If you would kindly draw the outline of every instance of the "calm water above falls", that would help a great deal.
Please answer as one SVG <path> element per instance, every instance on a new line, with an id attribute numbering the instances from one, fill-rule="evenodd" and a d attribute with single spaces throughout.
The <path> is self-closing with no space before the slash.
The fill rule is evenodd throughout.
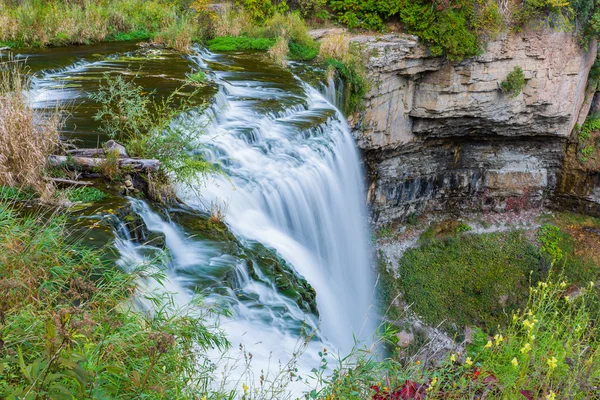
<path id="1" fill-rule="evenodd" d="M 373 296 L 374 281 L 371 267 L 362 172 L 357 151 L 344 118 L 325 96 L 291 74 L 266 62 L 257 54 L 212 54 L 199 51 L 193 56 L 184 58 L 168 51 L 123 54 L 122 50 L 110 48 L 111 57 L 95 55 L 75 62 L 71 59 L 54 72 L 38 71 L 33 100 L 37 107 L 46 107 L 56 101 L 71 101 L 75 120 L 81 119 L 79 126 L 71 125 L 72 131 L 86 142 L 96 141 L 93 124 L 86 123 L 95 106 L 86 99 L 85 92 L 95 90 L 102 72 L 131 74 L 134 69 L 140 84 L 167 93 L 170 85 L 185 78 L 185 74 L 200 69 L 205 70 L 211 82 L 206 87 L 207 96 L 215 95 L 213 104 L 201 114 L 189 114 L 176 121 L 184 129 L 202 130 L 204 134 L 198 148 L 209 159 L 219 163 L 226 174 L 213 176 L 196 192 L 179 188 L 180 196 L 192 207 L 204 210 L 217 203 L 226 210 L 225 221 L 242 243 L 259 242 L 276 252 L 316 289 L 319 318 L 302 310 L 294 301 L 278 292 L 274 285 L 251 279 L 246 260 L 223 253 L 221 244 L 192 235 L 185 227 L 166 219 L 142 201 L 132 200 L 135 209 L 143 218 L 151 231 L 164 234 L 170 260 L 168 264 L 169 290 L 179 292 L 175 299 L 182 305 L 190 301 L 192 291 L 204 288 L 208 301 L 228 305 L 233 315 L 220 321 L 234 347 L 241 342 L 254 355 L 254 369 L 266 369 L 278 361 L 287 362 L 297 345 L 303 327 L 319 332 L 300 362 L 301 370 L 307 371 L 318 366 L 317 352 L 325 346 L 345 354 L 354 345 L 353 335 L 368 341 L 376 325 Z M 118 245 L 122 255 L 121 266 L 126 267 L 144 260 L 145 246 L 121 240 Z M 210 290 L 225 270 L 234 271 L 240 284 L 238 290 Z M 30 58 L 38 66 L 46 55 Z"/>

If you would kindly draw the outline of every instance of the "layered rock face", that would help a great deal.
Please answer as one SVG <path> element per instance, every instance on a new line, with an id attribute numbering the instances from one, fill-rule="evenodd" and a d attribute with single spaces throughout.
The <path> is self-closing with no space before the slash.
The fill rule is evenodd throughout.
<path id="1" fill-rule="evenodd" d="M 567 32 L 534 31 L 517 34 L 504 34 L 488 44 L 487 49 L 481 56 L 458 63 L 432 57 L 416 37 L 408 35 L 360 36 L 353 39 L 363 45 L 370 58 L 367 67 L 372 87 L 366 99 L 365 111 L 353 117 L 351 121 L 358 144 L 364 153 L 370 177 L 369 198 L 376 223 L 388 223 L 428 209 L 484 209 L 499 210 L 540 205 L 552 197 L 559 183 L 567 141 L 575 124 L 584 122 L 591 102 L 591 94 L 586 91 L 588 74 L 596 56 L 595 43 L 589 46 L 589 52 L 582 49 L 576 37 Z M 517 66 L 522 67 L 527 85 L 517 97 L 511 97 L 501 92 L 500 83 Z"/>

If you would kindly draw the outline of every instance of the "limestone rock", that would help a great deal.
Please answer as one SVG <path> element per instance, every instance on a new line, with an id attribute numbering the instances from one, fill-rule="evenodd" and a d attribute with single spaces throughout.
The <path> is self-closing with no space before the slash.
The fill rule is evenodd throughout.
<path id="1" fill-rule="evenodd" d="M 357 36 L 352 39 L 362 46 L 369 59 L 367 67 L 371 88 L 365 99 L 365 111 L 349 119 L 356 139 L 365 156 L 371 183 L 369 195 L 375 221 L 384 223 L 429 209 L 489 209 L 499 211 L 514 207 L 542 205 L 551 196 L 559 178 L 567 141 L 576 123 L 583 123 L 594 97 L 587 89 L 587 77 L 596 56 L 596 43 L 591 43 L 587 52 L 579 45 L 579 38 L 570 33 L 550 30 L 539 30 L 503 35 L 490 42 L 482 55 L 457 63 L 431 55 L 415 36 L 395 34 L 378 36 Z M 516 66 L 523 68 L 526 83 L 521 93 L 514 98 L 501 93 L 499 85 Z"/>

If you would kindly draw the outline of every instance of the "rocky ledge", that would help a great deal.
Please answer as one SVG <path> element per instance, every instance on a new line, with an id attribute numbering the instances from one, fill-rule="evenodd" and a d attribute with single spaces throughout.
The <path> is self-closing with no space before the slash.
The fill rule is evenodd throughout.
<path id="1" fill-rule="evenodd" d="M 502 35 L 487 44 L 487 50 L 480 56 L 457 63 L 431 55 L 415 36 L 397 34 L 381 36 L 357 36 L 352 39 L 361 44 L 369 56 L 368 69 L 371 89 L 366 97 L 364 110 L 350 118 L 357 142 L 365 157 L 370 181 L 369 195 L 375 223 L 388 223 L 428 209 L 465 209 L 502 210 L 543 205 L 554 196 L 561 180 L 564 156 L 571 133 L 576 123 L 582 124 L 587 115 L 593 95 L 588 88 L 588 75 L 596 57 L 596 43 L 591 43 L 587 51 L 582 48 L 578 38 L 570 33 L 545 30 Z M 500 84 L 516 66 L 523 68 L 526 86 L 513 98 L 500 90 Z"/>

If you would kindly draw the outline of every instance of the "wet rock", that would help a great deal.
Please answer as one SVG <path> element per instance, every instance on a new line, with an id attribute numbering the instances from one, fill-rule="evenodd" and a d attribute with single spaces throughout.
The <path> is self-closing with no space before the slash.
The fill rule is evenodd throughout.
<path id="1" fill-rule="evenodd" d="M 210 217 L 208 214 L 203 214 L 189 210 L 178 209 L 169 211 L 169 217 L 180 225 L 184 227 L 191 236 L 203 238 L 218 243 L 222 252 L 238 258 L 240 262 L 245 262 L 249 276 L 253 279 L 266 285 L 274 284 L 278 291 L 294 301 L 304 311 L 318 315 L 315 289 L 290 265 L 273 250 L 257 242 L 243 242 L 237 239 L 224 222 Z M 234 270 L 230 270 L 223 275 L 221 283 L 235 290 L 241 288 Z"/>
<path id="2" fill-rule="evenodd" d="M 128 158 L 129 157 L 126 151 L 126 150 L 125 146 L 119 143 L 114 140 L 110 140 L 105 143 L 105 144 L 103 148 L 105 153 L 114 152 L 120 157 L 124 158 Z"/>

